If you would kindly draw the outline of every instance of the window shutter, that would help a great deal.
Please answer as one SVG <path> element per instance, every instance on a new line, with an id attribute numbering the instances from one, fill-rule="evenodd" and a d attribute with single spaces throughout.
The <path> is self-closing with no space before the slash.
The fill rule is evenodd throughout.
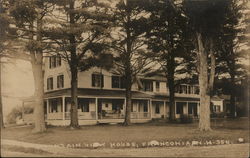
<path id="1" fill-rule="evenodd" d="M 95 87 L 95 74 L 92 74 L 92 87 Z"/>
<path id="2" fill-rule="evenodd" d="M 47 78 L 47 90 L 49 90 L 49 78 Z"/>
<path id="3" fill-rule="evenodd" d="M 62 88 L 64 88 L 64 75 L 62 75 L 62 82 L 61 80 L 62 84 Z"/>
<path id="4" fill-rule="evenodd" d="M 60 84 L 59 86 L 60 82 L 60 76 L 57 76 L 57 88 L 60 88 Z"/>
<path id="5" fill-rule="evenodd" d="M 115 78 L 116 77 L 112 76 L 112 88 L 115 88 L 114 81 L 115 83 Z"/>
<path id="6" fill-rule="evenodd" d="M 101 87 L 104 87 L 104 77 L 102 73 L 101 76 Z"/>
<path id="7" fill-rule="evenodd" d="M 53 78 L 51 78 L 51 89 L 53 89 Z"/>

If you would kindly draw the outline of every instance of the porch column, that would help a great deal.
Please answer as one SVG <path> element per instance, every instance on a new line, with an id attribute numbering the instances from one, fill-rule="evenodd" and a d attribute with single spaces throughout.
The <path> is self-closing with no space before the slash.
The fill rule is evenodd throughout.
<path id="1" fill-rule="evenodd" d="M 124 98 L 124 102 L 123 107 L 124 117 L 126 113 L 126 98 Z M 134 106 L 132 104 L 132 100 L 131 102 L 131 106 Z"/>
<path id="2" fill-rule="evenodd" d="M 49 108 L 49 99 L 46 100 L 47 110 L 47 118 L 48 120 Z"/>
<path id="3" fill-rule="evenodd" d="M 62 99 L 62 107 L 63 109 L 62 110 L 63 118 L 61 119 L 65 120 L 65 96 L 63 96 Z"/>
<path id="4" fill-rule="evenodd" d="M 152 119 L 152 113 L 153 115 L 152 110 L 152 100 L 150 98 L 149 100 L 148 103 L 149 101 L 148 106 L 148 110 L 150 105 L 150 119 Z"/>
<path id="5" fill-rule="evenodd" d="M 163 110 L 164 114 L 163 117 L 166 118 L 166 103 L 167 102 L 163 101 L 164 104 L 162 105 L 164 106 Z"/>
<path id="6" fill-rule="evenodd" d="M 174 104 L 175 104 L 175 113 L 174 111 L 175 115 L 175 119 L 176 117 L 176 113 L 177 109 L 176 102 L 177 104 L 176 100 Z"/>
<path id="7" fill-rule="evenodd" d="M 186 102 L 187 108 L 187 113 L 189 116 L 189 110 L 188 112 L 189 108 L 189 102 L 188 101 Z"/>
<path id="8" fill-rule="evenodd" d="M 200 113 L 200 102 L 197 102 L 197 113 L 199 119 Z"/>
<path id="9" fill-rule="evenodd" d="M 98 120 L 98 98 L 95 98 L 95 103 L 96 115 L 96 120 Z"/>

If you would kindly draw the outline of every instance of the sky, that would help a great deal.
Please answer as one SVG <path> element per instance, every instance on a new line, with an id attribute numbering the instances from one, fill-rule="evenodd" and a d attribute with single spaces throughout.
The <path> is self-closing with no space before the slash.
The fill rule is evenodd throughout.
<path id="1" fill-rule="evenodd" d="M 25 98 L 32 96 L 34 93 L 34 86 L 33 75 L 31 70 L 31 66 L 30 62 L 22 60 L 16 60 L 10 59 L 10 62 L 2 64 L 2 81 L 1 86 L 2 84 L 3 106 L 3 115 L 6 116 L 11 110 L 12 109 L 17 106 L 22 106 L 22 99 Z"/>

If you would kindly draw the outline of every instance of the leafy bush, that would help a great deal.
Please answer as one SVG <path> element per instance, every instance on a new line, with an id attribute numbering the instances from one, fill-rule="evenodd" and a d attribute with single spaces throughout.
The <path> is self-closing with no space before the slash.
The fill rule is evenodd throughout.
<path id="1" fill-rule="evenodd" d="M 193 121 L 193 116 L 192 115 L 182 114 L 181 113 L 180 118 L 181 123 L 192 123 Z"/>
<path id="2" fill-rule="evenodd" d="M 227 115 L 223 112 L 218 112 L 220 113 L 211 113 L 210 116 L 212 118 L 223 118 Z"/>

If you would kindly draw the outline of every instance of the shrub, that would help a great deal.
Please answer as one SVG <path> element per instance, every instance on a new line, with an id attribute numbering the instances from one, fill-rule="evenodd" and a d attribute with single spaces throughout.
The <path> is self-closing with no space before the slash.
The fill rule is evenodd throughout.
<path id="1" fill-rule="evenodd" d="M 19 106 L 20 107 L 17 107 L 13 108 L 11 112 L 8 114 L 6 120 L 7 118 L 7 123 L 10 124 L 16 123 L 16 119 L 19 117 L 20 118 L 22 118 L 22 113 L 25 112 L 23 113 L 28 114 L 33 113 L 33 108 L 29 106 L 24 107 L 24 110 L 23 108 Z"/>
<path id="2" fill-rule="evenodd" d="M 181 113 L 180 118 L 181 123 L 192 123 L 193 121 L 193 116 L 192 115 L 182 114 Z"/>
<path id="3" fill-rule="evenodd" d="M 227 115 L 223 112 L 218 112 L 220 113 L 211 113 L 210 116 L 212 118 L 223 118 Z"/>

